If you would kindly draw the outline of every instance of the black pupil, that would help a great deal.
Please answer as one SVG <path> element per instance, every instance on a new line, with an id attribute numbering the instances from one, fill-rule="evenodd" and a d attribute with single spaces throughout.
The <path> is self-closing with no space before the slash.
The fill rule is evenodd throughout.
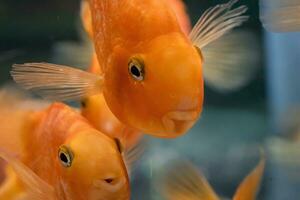
<path id="1" fill-rule="evenodd" d="M 60 156 L 60 160 L 65 163 L 68 163 L 68 159 L 66 155 L 63 153 L 61 153 Z"/>
<path id="2" fill-rule="evenodd" d="M 114 180 L 112 179 L 106 179 L 104 180 L 108 183 L 110 183 Z"/>
<path id="3" fill-rule="evenodd" d="M 134 76 L 139 77 L 141 76 L 141 74 L 138 68 L 134 65 L 133 65 L 130 70 L 131 70 L 131 72 Z"/>

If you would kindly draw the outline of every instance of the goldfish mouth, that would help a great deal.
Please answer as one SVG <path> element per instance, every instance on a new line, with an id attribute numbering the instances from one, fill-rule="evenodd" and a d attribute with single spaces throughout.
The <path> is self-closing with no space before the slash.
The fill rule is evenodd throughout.
<path id="1" fill-rule="evenodd" d="M 166 131 L 170 133 L 175 134 L 174 136 L 185 133 L 188 129 L 190 129 L 198 118 L 198 112 L 194 111 L 175 111 L 167 113 L 162 119 L 162 122 L 164 127 Z"/>
<path id="2" fill-rule="evenodd" d="M 96 180 L 93 182 L 94 187 L 98 188 L 99 189 L 104 189 L 104 187 L 107 191 L 108 190 L 112 192 L 116 192 L 117 191 L 121 188 L 126 184 L 126 180 L 122 178 L 121 179 L 115 182 L 116 183 L 110 182 L 112 183 L 107 182 L 106 179 L 102 179 Z"/>

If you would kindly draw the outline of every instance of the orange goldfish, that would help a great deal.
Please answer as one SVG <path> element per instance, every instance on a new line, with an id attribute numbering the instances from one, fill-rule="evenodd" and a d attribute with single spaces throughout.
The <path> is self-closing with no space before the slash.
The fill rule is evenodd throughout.
<path id="1" fill-rule="evenodd" d="M 221 199 L 214 191 L 211 187 L 208 182 L 198 171 L 192 164 L 188 163 L 181 163 L 170 171 L 164 182 L 162 193 L 163 193 L 167 200 L 217 200 Z M 232 200 L 255 200 L 263 174 L 265 164 L 265 160 L 263 157 L 258 164 L 247 176 L 238 187 Z"/>
<path id="2" fill-rule="evenodd" d="M 119 121 L 108 108 L 103 95 L 101 94 L 97 94 L 86 98 L 82 101 L 82 105 L 81 109 L 82 115 L 86 118 L 100 131 L 120 139 L 125 148 L 130 148 L 137 144 L 141 140 L 142 134 L 135 130 L 126 126 Z M 167 0 L 174 10 L 177 16 L 183 30 L 188 36 L 189 31 L 190 33 L 191 27 L 189 18 L 185 10 L 185 6 L 181 0 Z M 81 16 L 84 27 L 91 39 L 92 37 L 92 24 L 90 20 L 90 12 L 89 7 L 87 1 L 83 0 L 81 6 Z M 101 68 L 97 59 L 97 55 L 93 52 L 91 64 L 88 71 L 95 74 L 102 75 Z"/>
<path id="3" fill-rule="evenodd" d="M 25 87 L 36 91 L 46 98 L 65 100 L 83 98 L 103 92 L 104 97 L 109 108 L 116 117 L 127 126 L 135 128 L 139 131 L 160 137 L 176 137 L 187 132 L 197 120 L 202 110 L 204 92 L 202 66 L 203 59 L 202 54 L 202 49 L 248 19 L 248 17 L 243 15 L 247 9 L 246 5 L 233 9 L 234 4 L 239 0 L 231 0 L 225 4 L 218 5 L 207 10 L 202 16 L 191 32 L 189 36 L 185 35 L 180 26 L 175 12 L 166 1 L 156 0 L 139 1 L 135 0 L 116 1 L 106 0 L 89 0 L 87 16 L 92 28 L 89 32 L 93 40 L 98 60 L 103 74 L 96 75 L 66 66 L 57 65 L 46 63 L 29 63 L 13 66 L 12 75 L 15 81 Z"/>
<path id="4" fill-rule="evenodd" d="M 300 30 L 300 1 L 298 0 L 260 0 L 260 18 L 262 22 L 264 27 L 269 31 L 278 32 L 299 32 Z"/>
<path id="5" fill-rule="evenodd" d="M 55 103 L 46 109 L 39 111 L 35 111 L 25 110 L 13 105 L 8 108 L 6 102 L 6 106 L 1 106 L 1 112 L 0 157 L 4 159 L 8 164 L 7 173 L 7 177 L 0 189 L 0 199 L 11 200 L 21 199 L 36 200 L 75 200 L 122 199 L 126 200 L 130 198 L 129 183 L 126 169 L 120 152 L 120 148 L 115 140 L 94 129 L 86 120 L 75 111 L 63 104 L 59 103 Z M 12 119 L 14 126 L 6 123 L 8 119 Z M 6 114 L 4 117 L 2 113 Z"/>

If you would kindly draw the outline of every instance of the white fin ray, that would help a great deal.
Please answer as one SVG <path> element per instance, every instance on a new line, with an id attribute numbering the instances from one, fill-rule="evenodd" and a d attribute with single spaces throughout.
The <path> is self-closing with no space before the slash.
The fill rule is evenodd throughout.
<path id="1" fill-rule="evenodd" d="M 276 32 L 299 32 L 300 30 L 300 1 L 296 0 L 260 0 L 260 18 L 262 22 L 264 27 L 269 31 Z"/>
<path id="2" fill-rule="evenodd" d="M 210 44 L 203 49 L 202 52 L 204 59 L 203 67 L 204 79 L 208 86 L 217 91 L 223 93 L 236 91 L 247 85 L 255 76 L 260 67 L 261 63 L 261 57 L 259 41 L 255 34 L 249 31 L 243 31 L 237 30 Z"/>
<path id="3" fill-rule="evenodd" d="M 140 141 L 132 147 L 128 149 L 125 149 L 124 153 L 123 154 L 124 162 L 126 166 L 128 174 L 131 175 L 135 168 L 135 165 L 140 159 L 144 153 L 145 151 L 146 142 L 144 138 L 143 140 Z"/>
<path id="4" fill-rule="evenodd" d="M 169 170 L 163 183 L 163 187 L 162 192 L 166 199 L 171 200 L 219 200 L 219 198 L 211 187 L 207 181 L 192 164 L 183 161 L 183 162 L 177 164 L 170 170 Z"/>
<path id="5" fill-rule="evenodd" d="M 248 16 L 243 15 L 247 10 L 247 6 L 241 6 L 235 9 L 231 10 L 233 5 L 239 1 L 237 0 L 232 0 L 227 3 L 218 5 L 207 10 L 205 12 L 200 18 L 194 27 L 189 36 L 194 45 L 201 49 L 215 40 L 216 40 L 234 28 L 240 25 L 247 20 L 248 20 Z"/>
<path id="6" fill-rule="evenodd" d="M 3 158 L 8 164 L 8 165 L 12 167 L 17 176 L 24 185 L 26 188 L 26 199 L 39 200 L 53 200 L 55 199 L 55 195 L 54 188 L 39 177 L 30 169 L 17 159 L 2 150 L 0 150 L 0 158 Z"/>
<path id="7" fill-rule="evenodd" d="M 43 97 L 47 99 L 54 100 L 74 100 L 83 98 L 90 95 L 99 94 L 101 91 L 103 83 L 103 77 L 86 72 L 85 71 L 66 66 L 47 63 L 26 63 L 24 64 L 14 64 L 11 73 L 12 76 L 15 81 L 26 89 L 36 92 Z"/>

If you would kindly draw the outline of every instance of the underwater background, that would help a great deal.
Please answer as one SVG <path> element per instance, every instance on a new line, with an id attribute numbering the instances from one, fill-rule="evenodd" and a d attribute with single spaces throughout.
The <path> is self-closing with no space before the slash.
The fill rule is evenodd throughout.
<path id="1" fill-rule="evenodd" d="M 300 199 L 300 139 L 296 137 L 300 120 L 297 110 L 300 103 L 300 82 L 299 75 L 300 33 L 269 33 L 264 30 L 259 20 L 259 5 L 257 0 L 242 0 L 238 3 L 248 5 L 250 19 L 239 29 L 253 33 L 257 40 L 256 48 L 260 56 L 259 66 L 253 66 L 255 72 L 248 85 L 236 91 L 228 93 L 216 91 L 209 87 L 205 87 L 205 101 L 204 110 L 198 123 L 185 135 L 176 139 L 162 139 L 146 136 L 147 143 L 145 152 L 133 170 L 132 186 L 132 200 L 155 200 L 161 199 L 159 192 L 160 181 L 164 171 L 172 165 L 172 160 L 189 160 L 200 169 L 218 194 L 225 197 L 232 197 L 238 185 L 242 180 L 253 168 L 259 160 L 259 148 L 263 147 L 266 152 L 267 164 L 265 173 L 258 199 L 273 200 L 286 199 L 293 200 Z M 68 64 L 72 63 L 72 57 L 60 62 L 53 52 L 58 43 L 69 41 L 78 41 L 80 37 L 78 27 L 80 23 L 79 14 L 80 1 L 68 0 L 61 1 L 57 0 L 0 0 L 0 84 L 4 85 L 12 81 L 9 73 L 12 64 L 34 61 L 55 62 L 61 64 Z M 209 0 L 185 0 L 193 25 L 203 12 L 209 7 L 227 1 Z M 85 51 L 80 55 L 73 56 L 85 56 Z"/>

